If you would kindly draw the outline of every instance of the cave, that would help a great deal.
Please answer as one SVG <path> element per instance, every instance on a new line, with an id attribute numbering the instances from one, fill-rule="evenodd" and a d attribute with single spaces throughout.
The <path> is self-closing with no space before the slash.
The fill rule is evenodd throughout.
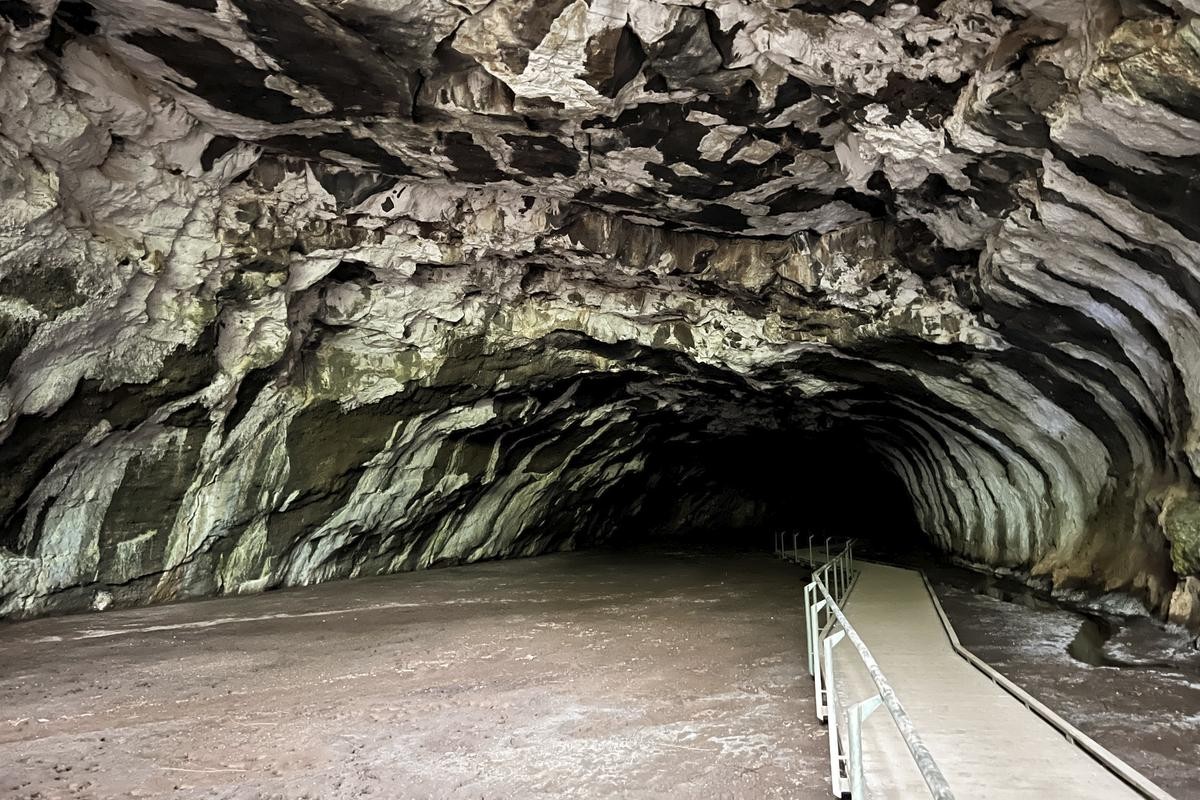
<path id="1" fill-rule="evenodd" d="M 38 669 L 46 642 L 109 637 L 172 613 L 189 632 L 225 619 L 283 620 L 263 637 L 282 649 L 295 612 L 335 591 L 360 599 L 477 581 L 481 593 L 565 563 L 603 583 L 615 558 L 648 587 L 678 566 L 698 592 L 723 564 L 747 564 L 747 587 L 812 543 L 826 555 L 850 537 L 872 558 L 1000 576 L 1054 597 L 1105 598 L 1163 630 L 1200 634 L 1200 4 L 1191 0 L 494 0 L 0 0 L 0 611 L 14 673 Z M 677 796 L 765 796 L 771 777 L 678 789 Z M 51 796 L 25 761 L 13 797 Z M 460 796 L 506 796 L 519 785 L 464 782 Z M 242 796 L 302 796 L 283 776 Z M 74 796 L 119 796 L 111 784 L 83 782 Z M 418 796 L 459 796 L 437 781 L 413 785 Z M 27 688 L 10 680 L 0 698 L 31 703 Z M 592 774 L 595 796 L 629 796 Z M 238 776 L 251 767 L 209 766 L 207 775 Z M 643 789 L 670 773 L 646 768 Z M 342 796 L 318 780 L 314 796 Z"/>

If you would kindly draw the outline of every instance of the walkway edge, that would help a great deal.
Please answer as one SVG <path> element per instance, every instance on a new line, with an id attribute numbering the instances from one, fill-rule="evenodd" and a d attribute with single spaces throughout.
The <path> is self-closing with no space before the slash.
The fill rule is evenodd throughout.
<path id="1" fill-rule="evenodd" d="M 917 570 L 920 575 L 938 616 L 954 651 L 996 684 L 1013 696 L 1035 714 L 1061 733 L 1067 740 L 1081 749 L 1130 787 L 1149 800 L 1177 800 L 1118 757 L 1064 719 L 1017 684 L 1002 674 L 962 645 L 929 580 L 923 571 Z"/>

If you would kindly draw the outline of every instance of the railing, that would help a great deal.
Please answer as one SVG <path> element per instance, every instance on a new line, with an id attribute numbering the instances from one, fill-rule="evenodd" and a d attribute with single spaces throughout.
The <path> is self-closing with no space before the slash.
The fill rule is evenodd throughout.
<path id="1" fill-rule="evenodd" d="M 799 533 L 791 533 L 791 550 L 787 548 L 788 533 L 777 532 L 775 538 L 776 554 L 813 567 L 812 581 L 804 589 L 804 605 L 808 670 L 813 675 L 817 717 L 828 724 L 831 786 L 835 798 L 848 793 L 857 800 L 863 797 L 864 783 L 862 759 L 861 727 L 864 720 L 881 705 L 888 709 L 932 796 L 938 800 L 953 800 L 953 793 L 873 657 L 840 608 L 855 583 L 853 540 L 839 540 L 831 551 L 832 537 L 808 536 L 806 549 L 800 549 Z M 1130 787 L 1147 800 L 1174 800 L 1170 795 L 1064 719 L 1005 676 L 962 646 L 926 575 L 920 575 L 953 650 Z M 833 649 L 844 637 L 851 640 L 879 692 L 845 709 L 847 737 L 845 754 L 838 731 L 840 721 L 833 669 Z"/>
<path id="2" fill-rule="evenodd" d="M 992 681 L 1019 701 L 1029 710 L 1057 730 L 1070 742 L 1080 748 L 1144 798 L 1151 800 L 1175 800 L 1172 796 L 1101 745 L 1064 719 L 1046 705 L 963 646 L 927 576 L 922 572 L 921 577 L 939 619 L 948 637 L 953 650 Z"/>
<path id="3" fill-rule="evenodd" d="M 789 533 L 778 529 L 775 534 L 775 552 L 780 558 L 789 559 L 797 563 L 805 561 L 811 566 L 815 568 L 820 558 L 820 563 L 825 563 L 831 561 L 831 542 L 837 542 L 836 546 L 843 546 L 848 540 L 831 536 L 820 537 L 816 535 L 808 535 L 805 550 L 800 549 L 800 533 L 796 532 L 791 533 L 791 549 L 787 547 Z"/>
<path id="4" fill-rule="evenodd" d="M 887 708 L 933 797 L 937 800 L 953 800 L 953 794 L 946 780 L 869 650 L 842 612 L 840 605 L 852 588 L 855 578 L 852 539 L 830 556 L 829 539 L 824 542 L 825 562 L 814 570 L 811 581 L 804 589 L 804 604 L 808 666 L 814 680 L 817 717 L 828 724 L 831 787 L 834 797 L 841 797 L 848 792 L 855 799 L 864 797 L 864 778 L 862 760 L 861 726 L 868 716 L 881 706 Z M 838 729 L 840 722 L 834 674 L 833 648 L 845 638 L 850 639 L 878 690 L 877 694 L 846 708 L 846 748 L 844 753 Z M 813 553 L 811 536 L 809 542 L 809 563 L 815 567 L 819 552 Z M 777 552 L 786 557 L 784 536 L 777 536 Z M 798 535 L 793 536 L 793 558 L 799 561 Z"/>

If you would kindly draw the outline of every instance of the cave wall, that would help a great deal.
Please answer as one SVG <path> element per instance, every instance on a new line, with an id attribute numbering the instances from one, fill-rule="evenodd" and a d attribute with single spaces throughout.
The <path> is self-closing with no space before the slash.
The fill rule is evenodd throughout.
<path id="1" fill-rule="evenodd" d="M 0 25 L 0 616 L 227 593 L 581 546 L 605 539 L 640 511 L 662 447 L 737 435 L 854 430 L 907 487 L 919 525 L 939 548 L 981 563 L 1027 567 L 1064 584 L 1136 591 L 1157 611 L 1200 625 L 1200 375 L 1200 5 L 1179 2 L 737 2 L 345 0 L 2 0 Z M 678 484 L 679 508 L 704 509 L 703 481 Z"/>

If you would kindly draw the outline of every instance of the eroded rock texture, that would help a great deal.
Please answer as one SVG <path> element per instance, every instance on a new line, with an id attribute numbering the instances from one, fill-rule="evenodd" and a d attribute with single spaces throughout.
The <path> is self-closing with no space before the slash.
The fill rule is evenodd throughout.
<path id="1" fill-rule="evenodd" d="M 237 592 L 584 545 L 638 524 L 804 525 L 813 511 L 804 489 L 838 483 L 854 488 L 821 521 L 857 533 L 877 482 L 830 452 L 865 452 L 904 484 L 920 528 L 943 549 L 990 565 L 1025 565 L 1058 581 L 1136 591 L 1158 612 L 1195 615 L 1200 557 L 1200 8 L 1195 0 L 920 0 L 917 4 L 831 0 L 0 0 L 0 562 L 0 614 L 83 608 L 108 591 L 123 603 Z"/>

